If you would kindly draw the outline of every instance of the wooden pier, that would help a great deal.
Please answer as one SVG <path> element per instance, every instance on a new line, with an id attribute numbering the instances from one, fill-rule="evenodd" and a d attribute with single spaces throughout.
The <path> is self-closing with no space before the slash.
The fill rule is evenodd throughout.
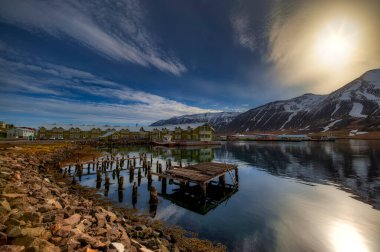
<path id="1" fill-rule="evenodd" d="M 207 195 L 207 187 L 210 182 L 217 178 L 219 179 L 219 185 L 226 188 L 226 174 L 228 173 L 231 177 L 233 185 L 228 185 L 238 188 L 239 178 L 237 165 L 211 162 L 207 162 L 205 163 L 201 163 L 184 167 L 176 167 L 172 169 L 168 169 L 161 173 L 153 173 L 153 174 L 162 178 L 162 194 L 166 194 L 166 180 L 168 179 L 172 181 L 178 181 L 182 187 L 188 186 L 191 182 L 197 184 L 200 188 L 203 196 L 206 197 Z"/>

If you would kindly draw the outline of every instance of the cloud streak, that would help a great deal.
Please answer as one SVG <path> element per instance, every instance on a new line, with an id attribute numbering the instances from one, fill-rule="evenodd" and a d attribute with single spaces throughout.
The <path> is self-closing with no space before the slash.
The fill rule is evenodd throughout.
<path id="1" fill-rule="evenodd" d="M 35 120 L 40 124 L 42 119 L 71 122 L 91 123 L 146 124 L 161 119 L 186 114 L 210 112 L 217 112 L 217 110 L 202 109 L 197 107 L 191 106 L 160 96 L 130 88 L 123 84 L 104 79 L 91 73 L 60 65 L 49 63 L 29 64 L 6 59 L 0 57 L 0 65 L 4 66 L 0 71 L 0 115 L 13 115 L 22 114 Z"/>
<path id="2" fill-rule="evenodd" d="M 130 0 L 118 1 L 113 4 L 105 5 L 103 1 L 40 1 L 36 0 L 28 1 L 19 1 L 5 0 L 0 2 L 0 20 L 26 29 L 32 32 L 43 32 L 60 39 L 70 38 L 84 46 L 89 48 L 111 59 L 121 61 L 126 61 L 146 67 L 152 66 L 162 71 L 171 73 L 178 76 L 187 71 L 186 67 L 175 57 L 167 54 L 156 45 L 153 40 L 153 36 L 144 28 L 144 12 L 138 1 Z"/>

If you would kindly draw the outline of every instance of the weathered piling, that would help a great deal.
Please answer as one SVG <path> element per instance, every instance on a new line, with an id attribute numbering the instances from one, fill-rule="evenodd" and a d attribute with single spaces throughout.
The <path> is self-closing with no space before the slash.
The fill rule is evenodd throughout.
<path id="1" fill-rule="evenodd" d="M 135 206 L 135 205 L 137 202 L 138 192 L 138 188 L 136 184 L 136 182 L 134 182 L 132 190 L 132 203 L 134 208 Z"/>
<path id="2" fill-rule="evenodd" d="M 158 194 L 156 188 L 153 186 L 151 186 L 150 189 L 150 197 L 149 204 L 153 204 L 157 205 L 158 203 Z"/>
<path id="3" fill-rule="evenodd" d="M 226 185 L 225 174 L 224 174 L 220 176 L 219 177 L 219 185 L 223 187 L 224 189 Z"/>
<path id="4" fill-rule="evenodd" d="M 123 190 L 118 190 L 118 200 L 120 203 L 123 202 Z"/>
<path id="5" fill-rule="evenodd" d="M 110 184 L 110 178 L 108 173 L 106 173 L 105 182 L 105 186 L 109 186 Z"/>
<path id="6" fill-rule="evenodd" d="M 118 180 L 118 189 L 121 190 L 123 189 L 124 177 L 122 176 L 120 176 Z"/>
<path id="7" fill-rule="evenodd" d="M 141 170 L 140 166 L 138 169 L 138 184 L 140 187 L 142 177 Z"/>
<path id="8" fill-rule="evenodd" d="M 166 194 L 167 185 L 167 181 L 166 177 L 163 177 L 161 181 L 161 192 L 162 194 Z"/>

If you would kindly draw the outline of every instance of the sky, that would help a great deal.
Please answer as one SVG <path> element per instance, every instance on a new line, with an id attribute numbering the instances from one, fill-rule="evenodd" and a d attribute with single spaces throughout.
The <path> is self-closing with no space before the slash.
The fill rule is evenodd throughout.
<path id="1" fill-rule="evenodd" d="M 22 1 L 0 0 L 0 120 L 22 126 L 37 126 L 48 123 L 56 123 L 130 125 L 146 125 L 158 120 L 186 114 L 227 111 L 245 111 L 272 101 L 292 98 L 306 93 L 327 94 L 346 84 L 370 69 L 380 68 L 380 0 L 283 0 L 241 0 L 177 1 L 173 0 L 151 1 L 122 0 L 118 1 L 104 0 L 86 1 L 82 0 L 48 1 L 28 0 Z"/>

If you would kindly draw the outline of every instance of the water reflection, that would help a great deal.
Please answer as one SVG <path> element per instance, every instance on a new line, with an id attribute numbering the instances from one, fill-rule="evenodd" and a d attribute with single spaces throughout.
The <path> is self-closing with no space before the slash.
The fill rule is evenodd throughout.
<path id="1" fill-rule="evenodd" d="M 370 204 L 379 210 L 380 194 L 380 141 L 338 141 L 334 143 L 305 142 L 287 143 L 238 142 L 226 143 L 220 148 L 207 148 L 175 149 L 135 146 L 126 148 L 105 150 L 105 156 L 111 153 L 117 157 L 124 155 L 139 157 L 139 153 L 147 153 L 147 159 L 152 165 L 151 170 L 142 168 L 138 158 L 121 166 L 122 170 L 116 174 L 115 170 L 107 170 L 113 179 L 108 188 L 105 183 L 107 176 L 99 178 L 102 183 L 98 184 L 96 174 L 83 174 L 81 184 L 102 189 L 117 204 L 138 209 L 156 219 L 161 219 L 199 233 L 200 237 L 226 244 L 231 251 L 380 251 L 380 212 L 371 208 Z M 191 195 L 191 188 L 187 191 L 178 191 L 178 185 L 168 182 L 166 187 L 162 187 L 162 181 L 153 173 L 167 168 L 169 161 L 176 165 L 212 161 L 239 164 L 240 190 L 231 193 L 223 191 L 215 184 L 214 196 L 214 200 L 206 203 Z M 152 185 L 160 193 L 155 203 L 150 202 Z M 124 177 L 121 191 L 118 181 Z"/>
<path id="2" fill-rule="evenodd" d="M 221 156 L 223 152 L 228 152 L 233 153 L 233 157 L 241 161 L 243 161 L 266 171 L 273 175 L 293 178 L 307 182 L 318 183 L 333 183 L 353 192 L 360 199 L 374 206 L 375 208 L 380 209 L 380 148 L 379 143 L 354 140 L 342 143 L 310 143 L 306 142 L 294 143 L 229 143 L 224 146 L 225 150 L 217 150 Z"/>

